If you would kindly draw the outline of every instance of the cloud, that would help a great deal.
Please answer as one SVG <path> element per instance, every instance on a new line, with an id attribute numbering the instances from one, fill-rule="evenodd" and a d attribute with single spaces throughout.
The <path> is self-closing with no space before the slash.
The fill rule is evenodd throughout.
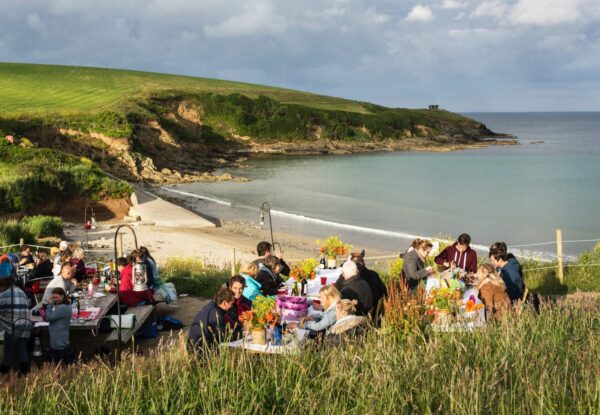
<path id="1" fill-rule="evenodd" d="M 426 5 L 417 4 L 410 11 L 405 18 L 406 21 L 413 22 L 425 22 L 429 21 L 433 19 L 433 13 L 430 7 Z"/>
<path id="2" fill-rule="evenodd" d="M 552 25 L 575 22 L 582 20 L 588 9 L 598 8 L 599 1 L 595 0 L 591 1 L 583 0 L 518 0 L 511 14 L 511 18 L 514 22 L 522 24 L 541 25 Z"/>
<path id="3" fill-rule="evenodd" d="M 506 16 L 510 9 L 509 5 L 499 0 L 487 0 L 477 5 L 474 11 L 471 12 L 469 16 L 471 18 L 479 18 L 486 17 L 493 18 L 499 20 L 503 19 Z"/>
<path id="4" fill-rule="evenodd" d="M 285 30 L 287 25 L 285 19 L 275 14 L 271 2 L 260 0 L 246 0 L 242 13 L 227 18 L 221 22 L 215 25 L 208 25 L 204 28 L 204 32 L 207 37 L 222 38 L 249 36 L 260 34 L 269 34 L 273 35 L 280 34 Z"/>
<path id="5" fill-rule="evenodd" d="M 440 6 L 442 9 L 461 9 L 467 7 L 468 3 L 455 0 L 442 0 L 442 2 Z"/>

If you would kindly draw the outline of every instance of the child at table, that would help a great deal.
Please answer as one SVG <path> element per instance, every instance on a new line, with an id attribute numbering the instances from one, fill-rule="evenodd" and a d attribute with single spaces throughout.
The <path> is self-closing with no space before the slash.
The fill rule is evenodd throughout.
<path id="1" fill-rule="evenodd" d="M 478 268 L 477 275 L 479 281 L 477 287 L 479 291 L 479 296 L 486 308 L 486 313 L 487 317 L 501 318 L 503 314 L 509 310 L 511 306 L 511 302 L 507 292 L 506 286 L 502 278 L 496 274 L 494 266 L 490 264 L 483 264 Z"/>
<path id="2" fill-rule="evenodd" d="M 319 292 L 319 297 L 324 311 L 302 319 L 299 325 L 302 328 L 314 331 L 315 332 L 320 332 L 327 329 L 336 322 L 336 306 L 340 298 L 340 293 L 333 285 L 326 285 L 321 288 Z"/>
<path id="3" fill-rule="evenodd" d="M 69 344 L 69 334 L 72 311 L 69 299 L 63 288 L 58 287 L 53 289 L 46 312 L 46 319 L 49 323 L 50 351 L 51 362 L 59 364 L 62 363 L 66 364 L 70 363 L 68 354 Z"/>

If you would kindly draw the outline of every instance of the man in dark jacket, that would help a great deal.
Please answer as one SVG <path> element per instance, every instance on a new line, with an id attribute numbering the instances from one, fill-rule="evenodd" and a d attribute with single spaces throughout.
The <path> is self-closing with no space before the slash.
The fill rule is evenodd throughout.
<path id="1" fill-rule="evenodd" d="M 219 343 L 227 338 L 227 329 L 226 314 L 234 303 L 234 295 L 232 291 L 227 288 L 222 288 L 217 293 L 214 300 L 204 306 L 194 319 L 189 334 L 189 342 L 197 348 L 210 347 Z"/>
<path id="2" fill-rule="evenodd" d="M 444 271 L 452 267 L 458 267 L 469 273 L 477 273 L 477 254 L 470 246 L 471 239 L 469 235 L 463 233 L 458 237 L 457 242 L 447 247 L 435 257 L 434 261 L 438 266 L 439 271 Z"/>
<path id="3" fill-rule="evenodd" d="M 268 242 L 262 241 L 257 244 L 257 252 L 258 258 L 253 261 L 260 269 L 260 265 L 264 263 L 265 259 L 272 255 L 272 245 Z M 275 256 L 278 258 L 281 265 L 281 269 L 278 273 L 287 277 L 290 274 L 291 270 L 284 260 L 282 254 L 276 254 Z"/>
<path id="4" fill-rule="evenodd" d="M 376 271 L 371 270 L 366 267 L 364 259 L 365 253 L 364 250 L 360 253 L 355 253 L 351 254 L 351 260 L 356 263 L 361 278 L 367 282 L 372 293 L 373 299 L 373 305 L 372 316 L 375 321 L 381 313 L 380 304 L 381 300 L 387 297 L 387 288 Z"/>
<path id="5" fill-rule="evenodd" d="M 283 279 L 279 275 L 282 268 L 281 262 L 276 256 L 267 256 L 259 267 L 259 271 L 255 278 L 255 279 L 261 286 L 260 291 L 264 296 L 276 295 L 280 286 L 284 283 Z"/>
<path id="6" fill-rule="evenodd" d="M 342 299 L 357 300 L 357 315 L 367 316 L 373 308 L 373 294 L 369 285 L 365 280 L 361 278 L 357 265 L 352 261 L 346 261 L 342 267 L 342 276 L 336 283 L 336 288 L 338 288 Z"/>
<path id="7" fill-rule="evenodd" d="M 520 264 L 514 255 L 507 253 L 507 248 L 505 243 L 495 243 L 490 249 L 489 255 L 491 263 L 498 269 L 500 269 L 500 275 L 506 285 L 507 293 L 511 301 L 514 302 L 521 300 L 523 298 L 525 287 L 522 276 L 522 272 Z"/>

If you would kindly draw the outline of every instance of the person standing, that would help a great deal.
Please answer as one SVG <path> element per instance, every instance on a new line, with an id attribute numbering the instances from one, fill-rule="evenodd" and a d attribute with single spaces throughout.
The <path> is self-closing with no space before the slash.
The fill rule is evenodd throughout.
<path id="1" fill-rule="evenodd" d="M 437 255 L 434 260 L 437 265 L 439 271 L 444 271 L 448 269 L 457 267 L 469 273 L 477 273 L 477 254 L 470 246 L 471 238 L 468 234 L 464 233 L 458 236 L 458 238 L 456 242 L 449 246 L 448 246 Z"/>
<path id="2" fill-rule="evenodd" d="M 13 283 L 12 272 L 10 261 L 7 256 L 3 256 L 0 260 L 0 329 L 5 330 L 4 339 L 4 354 L 2 362 L 0 366 L 0 374 L 5 374 L 9 372 L 13 365 L 15 358 L 19 360 L 19 371 L 22 376 L 29 372 L 30 367 L 28 351 L 28 344 L 31 333 L 32 326 L 29 318 L 29 311 L 30 303 L 28 298 L 24 292 Z"/>
<path id="3" fill-rule="evenodd" d="M 433 244 L 428 240 L 415 239 L 412 244 L 414 249 L 406 253 L 403 258 L 402 273 L 402 277 L 410 290 L 414 292 L 416 291 L 421 281 L 434 273 L 432 266 L 425 266 L 425 260 L 431 251 Z"/>
<path id="4" fill-rule="evenodd" d="M 51 362 L 59 364 L 61 363 L 66 364 L 70 364 L 70 358 L 68 354 L 70 344 L 69 339 L 70 323 L 72 315 L 72 310 L 69 299 L 64 289 L 57 287 L 52 290 L 52 294 L 46 312 L 46 319 L 49 323 L 50 350 L 51 358 Z"/>

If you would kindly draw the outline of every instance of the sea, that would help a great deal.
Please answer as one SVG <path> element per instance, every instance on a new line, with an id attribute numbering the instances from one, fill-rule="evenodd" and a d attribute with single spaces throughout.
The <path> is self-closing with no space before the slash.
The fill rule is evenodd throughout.
<path id="1" fill-rule="evenodd" d="M 600 112 L 560 113 L 468 113 L 464 115 L 485 123 L 492 131 L 511 134 L 518 138 L 519 145 L 499 146 L 442 153 L 412 152 L 375 153 L 346 155 L 288 157 L 284 156 L 249 160 L 244 168 L 226 170 L 232 174 L 247 178 L 248 182 L 193 183 L 164 188 L 192 198 L 196 211 L 221 220 L 244 220 L 251 226 L 260 226 L 260 206 L 269 206 L 274 230 L 322 239 L 330 235 L 338 235 L 356 247 L 367 246 L 390 252 L 403 252 L 414 237 L 455 237 L 464 232 L 471 235 L 474 246 L 482 251 L 493 242 L 504 241 L 515 251 L 550 260 L 556 253 L 556 229 L 562 229 L 564 251 L 570 258 L 593 247 L 600 238 Z M 267 212 L 263 228 L 268 241 L 269 216 Z"/>

